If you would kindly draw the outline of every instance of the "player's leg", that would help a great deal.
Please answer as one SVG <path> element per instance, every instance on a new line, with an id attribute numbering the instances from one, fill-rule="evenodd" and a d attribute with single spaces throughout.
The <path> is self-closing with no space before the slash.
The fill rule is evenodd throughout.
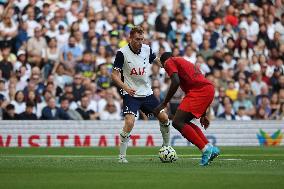
<path id="1" fill-rule="evenodd" d="M 189 121 L 187 123 L 192 127 L 199 136 L 204 142 L 205 143 L 208 145 L 213 147 L 212 151 L 212 155 L 210 159 L 210 161 L 212 161 L 217 157 L 219 156 L 221 152 L 219 148 L 216 146 L 214 146 L 210 143 L 209 142 L 207 138 L 202 131 L 198 126 L 194 124 Z"/>
<path id="2" fill-rule="evenodd" d="M 187 140 L 196 146 L 202 151 L 206 150 L 205 149 L 206 143 L 204 143 L 204 142 L 195 131 L 187 122 L 188 120 L 192 120 L 194 117 L 190 112 L 186 112 L 182 110 L 178 109 L 176 112 L 176 113 L 173 120 L 173 127 L 179 131 Z"/>
<path id="3" fill-rule="evenodd" d="M 169 146 L 170 138 L 170 122 L 168 116 L 165 112 L 166 111 L 162 111 L 157 115 L 155 115 L 159 121 L 160 129 L 162 135 L 163 141 L 163 146 Z M 141 107 L 141 111 L 143 111 L 146 115 L 150 116 L 149 115 L 153 114 L 153 110 L 159 105 L 159 100 L 153 95 L 149 95 L 151 96 L 146 97 Z"/>
<path id="4" fill-rule="evenodd" d="M 206 166 L 204 165 L 208 165 L 209 162 L 212 155 L 212 151 L 213 149 L 211 145 L 209 145 L 202 140 L 198 134 L 187 122 L 195 117 L 192 113 L 183 111 L 183 110 L 178 109 L 176 113 L 173 121 L 173 125 L 188 141 L 192 143 L 199 148 L 202 152 L 201 165 Z"/>
<path id="5" fill-rule="evenodd" d="M 186 122 L 188 125 L 192 127 L 202 140 L 205 144 L 208 144 L 209 142 L 207 138 L 203 133 L 202 131 L 198 126 L 191 122 L 192 119 L 187 119 Z"/>
<path id="6" fill-rule="evenodd" d="M 127 163 L 126 156 L 127 149 L 130 138 L 131 132 L 134 126 L 135 118 L 135 116 L 139 108 L 140 104 L 140 102 L 136 99 L 135 98 L 128 95 L 125 95 L 123 101 L 123 106 L 124 122 L 124 126 L 120 134 L 120 145 L 119 162 L 123 163 Z"/>
<path id="7" fill-rule="evenodd" d="M 161 135 L 162 133 L 163 142 L 163 146 L 169 146 L 170 140 L 170 122 L 168 116 L 165 112 L 166 111 L 163 111 L 161 112 L 156 116 L 159 121 L 160 129 Z"/>

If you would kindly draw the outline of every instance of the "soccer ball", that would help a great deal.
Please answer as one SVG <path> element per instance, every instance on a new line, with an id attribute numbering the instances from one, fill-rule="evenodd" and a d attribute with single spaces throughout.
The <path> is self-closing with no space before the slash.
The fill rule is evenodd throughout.
<path id="1" fill-rule="evenodd" d="M 159 151 L 159 156 L 160 160 L 164 163 L 170 163 L 176 161 L 178 159 L 176 151 L 170 146 L 163 146 Z"/>

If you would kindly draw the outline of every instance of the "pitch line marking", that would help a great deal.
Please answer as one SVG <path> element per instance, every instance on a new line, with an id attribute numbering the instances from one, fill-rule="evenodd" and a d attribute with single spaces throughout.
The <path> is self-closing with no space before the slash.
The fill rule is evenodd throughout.
<path id="1" fill-rule="evenodd" d="M 3 158 L 73 158 L 92 159 L 116 159 L 119 157 L 116 155 L 101 156 L 99 155 L 35 155 L 29 154 L 23 155 L 17 154 L 1 155 L 0 153 L 0 159 Z M 245 160 L 240 157 L 284 157 L 284 154 L 270 154 L 272 155 L 264 154 L 258 154 L 254 155 L 250 154 L 221 154 L 219 160 L 232 161 L 236 161 Z M 140 159 L 149 158 L 155 158 L 159 156 L 157 155 L 127 155 L 127 157 L 135 157 Z M 187 155 L 178 155 L 178 157 L 183 158 L 196 159 L 200 159 L 201 155 L 189 154 Z M 249 160 L 252 161 L 276 161 L 274 160 Z M 235 158 L 229 158 L 223 159 L 223 157 L 237 157 Z"/>

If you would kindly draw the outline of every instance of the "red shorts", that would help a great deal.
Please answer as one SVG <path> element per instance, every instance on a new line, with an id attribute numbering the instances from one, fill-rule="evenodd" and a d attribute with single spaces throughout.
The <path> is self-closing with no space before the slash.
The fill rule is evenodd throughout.
<path id="1" fill-rule="evenodd" d="M 183 99 L 178 108 L 178 109 L 183 111 L 192 113 L 196 118 L 200 118 L 206 111 L 212 102 L 214 98 L 214 92 L 215 94 L 214 86 L 212 85 L 208 85 L 198 89 L 190 90 Z"/>

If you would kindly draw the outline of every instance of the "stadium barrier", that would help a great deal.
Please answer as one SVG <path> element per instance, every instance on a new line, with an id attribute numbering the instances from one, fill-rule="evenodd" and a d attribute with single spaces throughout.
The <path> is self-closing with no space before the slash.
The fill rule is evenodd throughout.
<path id="1" fill-rule="evenodd" d="M 0 147 L 93 147 L 98 146 L 102 147 L 115 146 L 119 146 L 119 133 L 123 124 L 123 121 L 0 121 Z M 284 145 L 283 137 L 284 123 L 283 121 L 214 121 L 205 133 L 205 134 L 212 143 L 221 146 L 271 146 Z M 130 146 L 136 146 L 140 147 L 145 146 L 161 146 L 162 140 L 157 121 L 137 121 L 131 136 Z M 171 128 L 171 137 L 170 141 L 172 146 L 183 146 L 192 145 L 185 140 L 174 128 Z"/>

